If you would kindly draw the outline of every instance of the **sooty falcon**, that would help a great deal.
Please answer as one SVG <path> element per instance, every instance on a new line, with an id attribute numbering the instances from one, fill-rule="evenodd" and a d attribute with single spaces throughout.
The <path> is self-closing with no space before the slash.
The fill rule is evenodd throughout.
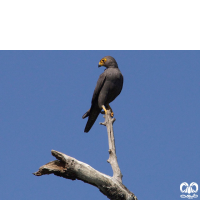
<path id="1" fill-rule="evenodd" d="M 111 109 L 111 115 L 113 118 L 113 113 L 111 108 L 108 104 L 113 101 L 120 93 L 122 89 L 123 85 L 123 76 L 120 71 L 118 67 L 118 65 L 116 61 L 113 57 L 109 56 L 106 56 L 100 60 L 98 67 L 104 66 L 106 68 L 102 74 L 100 75 L 95 88 L 92 99 L 91 104 L 91 108 L 84 114 L 82 118 L 85 119 L 83 118 L 89 117 L 87 123 L 85 127 L 84 132 L 89 132 L 89 131 L 93 125 L 96 120 L 102 109 L 106 112 L 106 109 Z"/>

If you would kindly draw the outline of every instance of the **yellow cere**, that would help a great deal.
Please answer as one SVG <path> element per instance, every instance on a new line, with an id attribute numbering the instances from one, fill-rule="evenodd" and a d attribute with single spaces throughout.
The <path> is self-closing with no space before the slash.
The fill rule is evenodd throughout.
<path id="1" fill-rule="evenodd" d="M 104 58 L 100 60 L 99 65 L 103 65 L 106 61 L 106 58 Z"/>

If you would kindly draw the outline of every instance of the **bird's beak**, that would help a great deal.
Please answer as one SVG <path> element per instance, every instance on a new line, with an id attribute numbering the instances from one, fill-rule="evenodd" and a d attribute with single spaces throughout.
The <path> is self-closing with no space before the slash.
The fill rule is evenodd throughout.
<path id="1" fill-rule="evenodd" d="M 98 67 L 100 67 L 104 65 L 104 63 L 100 61 L 98 65 Z"/>

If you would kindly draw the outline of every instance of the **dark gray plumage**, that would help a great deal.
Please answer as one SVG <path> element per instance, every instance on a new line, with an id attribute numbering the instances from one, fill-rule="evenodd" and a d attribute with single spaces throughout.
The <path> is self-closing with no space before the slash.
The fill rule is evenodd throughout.
<path id="1" fill-rule="evenodd" d="M 102 109 L 103 108 L 106 112 L 105 108 L 108 109 L 110 108 L 109 103 L 113 101 L 120 93 L 122 89 L 123 83 L 123 76 L 120 71 L 118 67 L 118 65 L 116 61 L 113 57 L 109 56 L 105 56 L 107 57 L 102 58 L 99 63 L 99 67 L 104 66 L 106 67 L 105 71 L 100 75 L 92 97 L 91 108 L 84 114 L 82 118 L 85 119 L 83 118 L 89 117 L 85 128 L 84 132 L 89 132 L 89 131 L 93 125 L 96 120 Z"/>

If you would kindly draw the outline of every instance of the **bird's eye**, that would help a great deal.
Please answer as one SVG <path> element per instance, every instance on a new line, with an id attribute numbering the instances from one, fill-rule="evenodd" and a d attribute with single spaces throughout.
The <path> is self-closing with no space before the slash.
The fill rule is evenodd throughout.
<path id="1" fill-rule="evenodd" d="M 105 64 L 106 60 L 106 58 L 104 58 L 100 60 L 100 62 L 102 65 Z"/>

